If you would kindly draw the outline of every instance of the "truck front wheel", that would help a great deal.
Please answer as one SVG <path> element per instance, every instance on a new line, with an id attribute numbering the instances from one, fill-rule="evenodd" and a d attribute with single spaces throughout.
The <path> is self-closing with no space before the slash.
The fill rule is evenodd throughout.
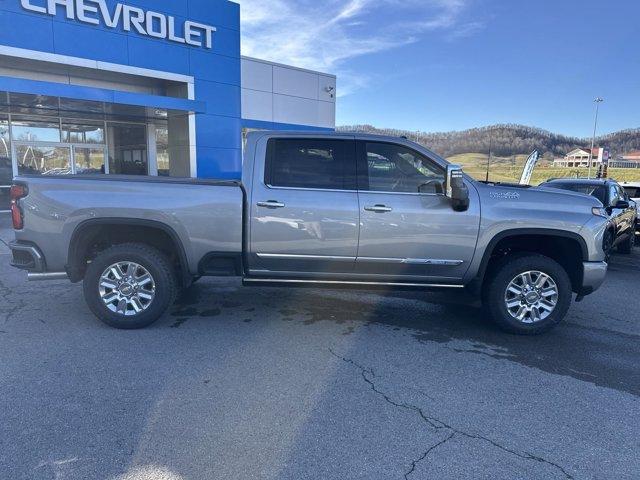
<path id="1" fill-rule="evenodd" d="M 121 329 L 137 329 L 146 327 L 156 321 L 175 300 L 177 290 L 175 277 L 168 259 L 158 250 L 147 245 L 131 243 L 113 246 L 101 252 L 89 265 L 86 272 L 83 286 L 85 300 L 90 309 L 98 318 L 109 326 Z"/>
<path id="2" fill-rule="evenodd" d="M 539 334 L 548 331 L 563 320 L 570 306 L 572 295 L 572 288 L 570 279 L 563 267 L 555 261 L 545 256 L 534 254 L 519 254 L 502 258 L 493 270 L 484 294 L 484 304 L 494 321 L 503 329 L 511 333 L 529 335 Z"/>

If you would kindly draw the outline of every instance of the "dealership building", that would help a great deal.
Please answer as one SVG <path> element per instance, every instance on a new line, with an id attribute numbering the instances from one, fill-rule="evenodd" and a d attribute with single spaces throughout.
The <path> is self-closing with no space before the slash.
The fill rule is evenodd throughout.
<path id="1" fill-rule="evenodd" d="M 0 162 L 0 166 L 14 174 L 71 174 L 90 173 L 239 178 L 242 161 L 243 133 L 255 129 L 333 130 L 335 123 L 336 76 L 241 56 L 240 5 L 222 0 L 0 0 Z"/>

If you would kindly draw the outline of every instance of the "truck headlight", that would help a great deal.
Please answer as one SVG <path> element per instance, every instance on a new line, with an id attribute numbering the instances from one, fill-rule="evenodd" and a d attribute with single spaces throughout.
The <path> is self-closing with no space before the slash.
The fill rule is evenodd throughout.
<path id="1" fill-rule="evenodd" d="M 606 209 L 602 207 L 593 207 L 592 210 L 593 215 L 599 216 L 604 218 L 608 218 L 608 215 Z"/>

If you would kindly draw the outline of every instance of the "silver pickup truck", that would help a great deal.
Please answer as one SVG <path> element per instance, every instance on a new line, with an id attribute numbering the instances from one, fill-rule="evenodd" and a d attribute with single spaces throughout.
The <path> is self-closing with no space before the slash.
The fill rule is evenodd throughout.
<path id="1" fill-rule="evenodd" d="M 565 317 L 575 292 L 579 299 L 600 287 L 607 271 L 603 241 L 610 225 L 602 204 L 593 197 L 550 189 L 476 182 L 435 153 L 405 139 L 364 135 L 255 132 L 248 135 L 241 181 L 226 181 L 104 175 L 86 176 L 24 176 L 16 178 L 12 190 L 12 211 L 16 240 L 11 245 L 14 266 L 28 271 L 31 279 L 67 279 L 84 283 L 84 293 L 88 306 L 101 321 L 118 328 L 141 328 L 157 320 L 173 302 L 177 292 L 202 276 L 241 276 L 245 285 L 377 288 L 464 289 L 480 298 L 492 318 L 503 328 L 513 333 L 534 334 L 550 329 Z"/>

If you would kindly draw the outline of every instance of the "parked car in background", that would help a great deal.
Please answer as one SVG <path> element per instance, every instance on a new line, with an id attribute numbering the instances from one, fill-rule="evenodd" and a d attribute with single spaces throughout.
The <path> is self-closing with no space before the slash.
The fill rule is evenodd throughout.
<path id="1" fill-rule="evenodd" d="M 606 276 L 604 241 L 609 223 L 599 200 L 583 195 L 519 185 L 486 184 L 476 181 L 434 153 L 406 139 L 359 134 L 254 132 L 247 135 L 242 181 L 100 175 L 72 176 L 19 176 L 14 180 L 12 209 L 16 241 L 11 243 L 14 266 L 30 271 L 32 279 L 64 278 L 83 283 L 86 302 L 97 318 L 116 328 L 141 328 L 154 322 L 171 304 L 178 288 L 186 288 L 198 276 L 241 276 L 245 285 L 341 287 L 393 289 L 397 288 L 466 290 L 478 296 L 499 326 L 514 333 L 535 334 L 551 329 L 565 317 L 575 292 L 580 299 L 598 289 Z"/>
<path id="2" fill-rule="evenodd" d="M 636 209 L 640 204 L 640 182 L 625 182 L 621 184 L 621 185 L 630 199 L 636 203 Z M 640 211 L 639 209 L 636 224 L 636 231 L 640 233 Z"/>
<path id="3" fill-rule="evenodd" d="M 600 200 L 611 223 L 606 239 L 605 248 L 609 251 L 615 247 L 623 254 L 631 254 L 635 244 L 635 233 L 637 226 L 638 211 L 636 203 L 632 201 L 619 183 L 610 179 L 552 179 L 539 186 L 565 190 L 592 196 Z"/>

